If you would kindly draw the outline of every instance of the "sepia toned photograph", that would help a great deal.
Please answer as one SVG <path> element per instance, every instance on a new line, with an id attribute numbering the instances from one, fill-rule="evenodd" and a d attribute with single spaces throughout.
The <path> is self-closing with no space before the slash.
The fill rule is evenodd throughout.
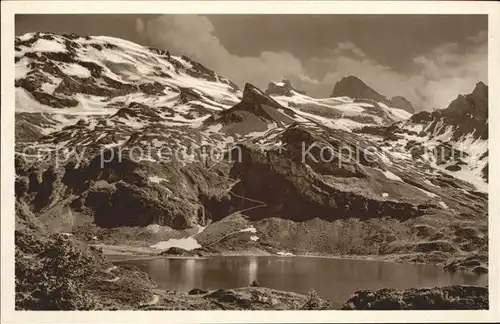
<path id="1" fill-rule="evenodd" d="M 489 92 L 488 63 L 489 27 L 487 14 L 232 14 L 163 13 L 151 14 L 73 13 L 16 13 L 13 27 L 14 79 L 10 79 L 15 105 L 1 108 L 14 110 L 13 190 L 14 228 L 1 231 L 14 231 L 14 307 L 16 311 L 126 310 L 145 311 L 280 310 L 339 310 L 346 313 L 371 310 L 490 310 L 489 219 Z"/>

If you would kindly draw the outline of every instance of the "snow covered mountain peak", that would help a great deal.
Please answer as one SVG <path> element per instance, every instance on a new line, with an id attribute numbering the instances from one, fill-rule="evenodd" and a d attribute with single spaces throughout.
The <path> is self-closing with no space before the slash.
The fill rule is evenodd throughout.
<path id="1" fill-rule="evenodd" d="M 296 94 L 300 94 L 304 95 L 306 94 L 304 91 L 298 90 L 294 88 L 290 80 L 286 79 L 281 79 L 283 80 L 279 81 L 270 82 L 266 91 L 266 94 L 270 95 L 285 96 L 291 97 L 292 96 Z"/>
<path id="2" fill-rule="evenodd" d="M 241 92 L 235 84 L 200 64 L 183 56 L 174 56 L 165 51 L 146 47 L 121 39 L 103 36 L 93 36 L 81 37 L 73 34 L 63 35 L 48 33 L 30 33 L 15 38 L 16 81 L 16 111 L 22 115 L 32 114 L 30 124 L 44 134 L 74 123 L 75 118 L 87 119 L 91 116 L 112 116 L 120 108 L 135 102 L 145 105 L 158 112 L 167 120 L 174 122 L 189 122 L 209 115 L 213 112 L 228 108 L 237 103 L 241 97 Z M 38 122 L 34 121 L 33 114 L 37 115 Z"/>
<path id="3" fill-rule="evenodd" d="M 234 83 L 186 56 L 175 56 L 164 50 L 142 46 L 122 39 L 104 36 L 91 36 L 81 37 L 74 34 L 30 33 L 15 38 L 16 58 L 16 108 L 19 137 L 31 139 L 58 131 L 80 120 L 89 123 L 94 119 L 109 119 L 109 124 L 116 120 L 121 129 L 127 128 L 140 129 L 151 123 L 161 122 L 166 125 L 197 127 L 205 120 L 240 103 L 246 104 L 251 103 L 265 104 L 287 112 L 286 117 L 280 116 L 277 120 L 290 122 L 289 117 L 296 121 L 307 121 L 349 131 L 366 125 L 386 125 L 406 119 L 411 116 L 400 109 L 393 109 L 375 102 L 359 102 L 347 97 L 318 99 L 312 98 L 295 89 L 288 80 L 272 82 L 266 93 L 247 83 L 243 92 Z"/>
<path id="4" fill-rule="evenodd" d="M 359 98 L 366 99 L 370 99 L 376 101 L 382 101 L 386 100 L 386 98 L 373 89 L 360 79 L 353 75 L 349 75 L 340 79 L 335 85 L 332 93 L 331 97 L 347 96 L 355 99 Z"/>

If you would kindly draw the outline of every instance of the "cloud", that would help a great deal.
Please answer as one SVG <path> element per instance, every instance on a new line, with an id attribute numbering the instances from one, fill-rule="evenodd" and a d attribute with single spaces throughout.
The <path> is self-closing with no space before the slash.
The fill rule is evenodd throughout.
<path id="1" fill-rule="evenodd" d="M 432 110 L 436 108 L 446 108 L 451 101 L 456 98 L 458 94 L 466 94 L 471 92 L 477 82 L 482 81 L 487 83 L 487 40 L 485 31 L 480 31 L 477 36 L 469 37 L 464 44 L 452 43 L 444 43 L 424 55 L 413 58 L 413 73 L 401 73 L 388 66 L 382 65 L 370 58 L 359 48 L 351 42 L 339 43 L 335 49 L 329 51 L 328 55 L 323 54 L 319 57 L 312 57 L 304 64 L 314 77 L 320 78 L 319 85 L 316 89 L 324 94 L 331 90 L 332 85 L 343 76 L 350 75 L 356 76 L 380 93 L 389 97 L 400 95 L 405 96 L 419 110 Z M 308 85 L 303 86 L 307 91 Z"/>
<path id="2" fill-rule="evenodd" d="M 481 31 L 477 36 L 469 37 L 467 42 L 463 44 L 451 43 L 445 44 L 436 48 L 426 55 L 414 58 L 414 63 L 421 68 L 421 74 L 425 80 L 420 84 L 421 90 L 425 95 L 424 102 L 431 107 L 443 108 L 459 94 L 466 94 L 471 92 L 477 82 L 482 81 L 487 83 L 488 70 L 487 65 L 487 40 L 485 31 Z"/>
<path id="3" fill-rule="evenodd" d="M 347 41 L 345 42 L 339 42 L 336 49 L 334 50 L 334 54 L 342 54 L 342 52 L 350 52 L 356 56 L 362 58 L 366 56 L 364 52 L 358 47 L 354 44 L 351 42 Z"/>
<path id="4" fill-rule="evenodd" d="M 431 110 L 435 108 L 443 108 L 460 93 L 470 93 L 478 81 L 487 81 L 487 32 L 482 30 L 478 35 L 467 38 L 464 43 L 445 43 L 426 54 L 411 59 L 409 63 L 414 73 L 401 73 L 372 59 L 357 45 L 349 41 L 339 42 L 336 47 L 327 49 L 315 56 L 301 61 L 291 53 L 282 51 L 262 51 L 258 56 L 238 56 L 228 51 L 215 34 L 215 29 L 208 17 L 196 15 L 163 15 L 145 22 L 139 18 L 136 23 L 136 31 L 153 46 L 163 48 L 177 54 L 182 54 L 198 61 L 241 86 L 248 82 L 265 89 L 270 81 L 286 78 L 290 79 L 297 88 L 305 90 L 309 95 L 323 97 L 330 95 L 334 85 L 339 79 L 347 75 L 357 76 L 380 93 L 389 97 L 401 95 L 410 100 L 418 110 Z"/>
<path id="5" fill-rule="evenodd" d="M 164 15 L 157 18 L 144 22 L 137 23 L 137 32 L 145 36 L 152 45 L 167 49 L 174 53 L 183 54 L 200 62 L 240 85 L 249 82 L 265 88 L 270 81 L 284 77 L 290 77 L 307 82 L 315 82 L 315 80 L 310 80 L 303 68 L 301 61 L 291 54 L 286 52 L 263 51 L 258 57 L 243 57 L 235 55 L 229 52 L 214 34 L 214 26 L 207 17 L 194 15 Z"/>
<path id="6" fill-rule="evenodd" d="M 481 30 L 477 35 L 468 37 L 468 39 L 475 43 L 479 43 L 482 44 L 487 42 L 487 38 L 488 34 L 487 30 Z"/>
<path id="7" fill-rule="evenodd" d="M 135 28 L 138 33 L 140 34 L 144 32 L 145 26 L 145 25 L 142 19 L 138 18 L 137 20 L 136 18 L 136 28 Z"/>
<path id="8" fill-rule="evenodd" d="M 422 103 L 421 97 L 416 90 L 415 83 L 419 80 L 401 74 L 389 67 L 382 65 L 366 56 L 363 51 L 350 42 L 348 46 L 343 43 L 339 43 L 338 47 L 331 51 L 334 55 L 315 57 L 310 58 L 305 64 L 309 71 L 319 71 L 322 75 L 316 74 L 315 76 L 321 78 L 320 83 L 324 89 L 317 88 L 317 90 L 325 93 L 330 94 L 336 81 L 347 75 L 355 75 L 381 94 L 391 97 L 398 95 L 403 95 L 413 103 Z M 303 86 L 307 90 L 307 84 Z"/>

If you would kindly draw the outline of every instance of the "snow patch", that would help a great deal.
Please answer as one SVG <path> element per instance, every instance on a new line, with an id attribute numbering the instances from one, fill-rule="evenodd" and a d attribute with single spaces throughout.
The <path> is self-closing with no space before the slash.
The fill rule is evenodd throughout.
<path id="1" fill-rule="evenodd" d="M 66 49 L 65 45 L 53 40 L 39 39 L 31 46 L 31 51 L 42 52 L 64 52 L 67 50 Z"/>
<path id="2" fill-rule="evenodd" d="M 249 240 L 256 241 L 260 238 L 258 236 L 253 235 L 249 238 L 251 239 Z"/>
<path id="3" fill-rule="evenodd" d="M 443 209 L 449 209 L 448 205 L 444 202 L 442 201 L 440 201 L 439 204 Z"/>
<path id="4" fill-rule="evenodd" d="M 151 176 L 149 176 L 148 179 L 150 182 L 155 183 L 159 183 L 163 181 L 169 182 L 167 181 L 169 180 L 155 175 Z"/>
<path id="5" fill-rule="evenodd" d="M 91 75 L 90 71 L 86 68 L 78 64 L 72 63 L 68 63 L 70 64 L 64 64 L 66 65 L 60 67 L 63 73 L 68 74 L 66 75 L 76 76 L 84 78 L 87 78 L 91 76 Z"/>
<path id="6" fill-rule="evenodd" d="M 90 131 L 94 131 L 96 126 L 97 126 L 98 122 L 97 120 L 93 119 L 92 119 L 87 127 Z"/>
<path id="7" fill-rule="evenodd" d="M 29 62 L 30 61 L 25 58 L 23 58 L 23 59 L 16 63 L 15 70 L 15 78 L 18 79 L 25 78 L 27 75 L 31 70 L 28 66 Z"/>
<path id="8" fill-rule="evenodd" d="M 198 225 L 198 228 L 196 233 L 188 237 L 179 239 L 172 239 L 165 241 L 161 241 L 154 245 L 150 246 L 152 248 L 162 250 L 166 250 L 173 247 L 181 248 L 188 251 L 202 247 L 194 237 L 196 235 L 202 233 L 207 226 L 202 226 Z"/>
<path id="9" fill-rule="evenodd" d="M 417 189 L 427 195 L 428 197 L 433 198 L 439 197 L 439 196 L 433 193 L 417 187 L 414 187 Z"/>
<path id="10" fill-rule="evenodd" d="M 257 229 L 255 227 L 251 226 L 249 227 L 248 227 L 239 231 L 240 232 L 250 232 L 255 234 L 257 231 Z"/>
<path id="11" fill-rule="evenodd" d="M 162 250 L 166 250 L 173 247 L 180 248 L 184 249 L 189 251 L 194 249 L 201 248 L 201 246 L 197 241 L 197 240 L 192 237 L 188 237 L 186 238 L 176 239 L 172 239 L 165 241 L 161 241 L 150 247 L 155 249 Z"/>
<path id="12" fill-rule="evenodd" d="M 401 178 L 390 171 L 388 170 L 384 171 L 382 171 L 382 172 L 386 178 L 392 180 L 402 182 L 404 181 Z"/>

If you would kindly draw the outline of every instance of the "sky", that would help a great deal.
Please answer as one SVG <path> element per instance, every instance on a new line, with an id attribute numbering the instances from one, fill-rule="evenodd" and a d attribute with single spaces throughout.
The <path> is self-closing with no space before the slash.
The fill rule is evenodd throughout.
<path id="1" fill-rule="evenodd" d="M 61 14 L 57 15 L 16 15 L 15 28 L 16 35 L 37 31 L 65 33 L 72 32 L 82 35 L 103 35 L 123 38 L 140 44 L 169 50 L 173 54 L 184 54 L 242 86 L 248 82 L 266 90 L 269 82 L 285 78 L 290 79 L 295 87 L 314 97 L 328 97 L 337 81 L 347 75 L 355 75 L 380 93 L 389 97 L 401 95 L 411 101 L 417 110 L 432 110 L 436 108 L 445 108 L 457 95 L 471 93 L 475 84 L 480 81 L 487 83 L 487 15 L 231 15 L 123 15 L 95 14 L 78 15 Z"/>

